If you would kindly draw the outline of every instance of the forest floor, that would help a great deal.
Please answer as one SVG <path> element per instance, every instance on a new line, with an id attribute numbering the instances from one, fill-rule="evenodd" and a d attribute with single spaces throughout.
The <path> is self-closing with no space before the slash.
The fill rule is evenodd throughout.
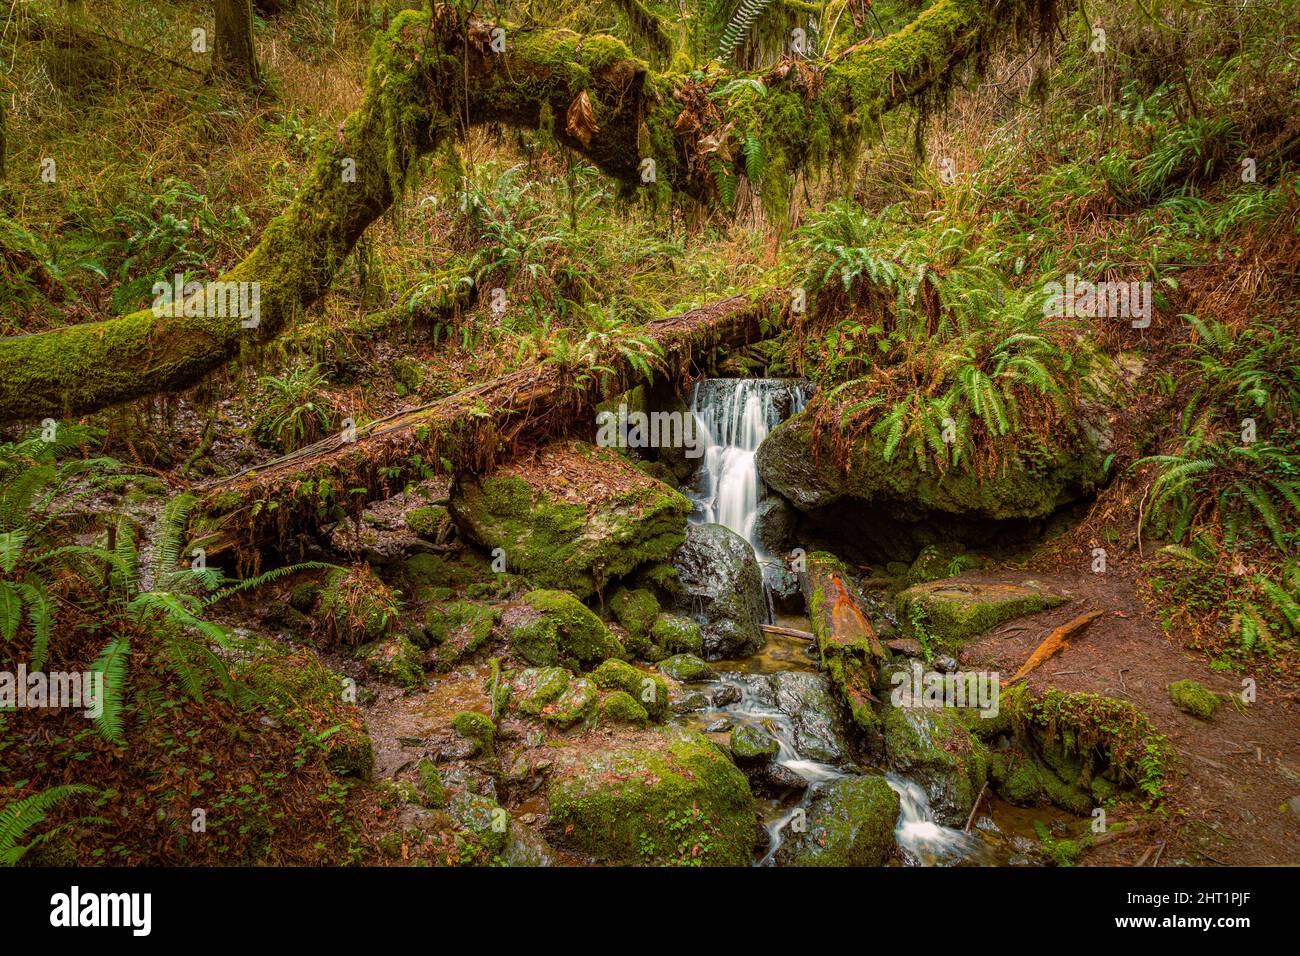
<path id="1" fill-rule="evenodd" d="M 1300 790 L 1300 688 L 1288 678 L 1255 673 L 1256 701 L 1242 704 L 1242 675 L 1212 669 L 1204 657 L 1182 648 L 1143 605 L 1135 576 L 1122 570 L 1099 574 L 1083 571 L 1046 573 L 985 571 L 963 574 L 958 580 L 976 582 L 1038 580 L 1070 600 L 1059 607 L 1012 622 L 967 645 L 959 656 L 963 665 L 992 667 L 1005 674 L 1014 673 L 1052 629 L 1086 611 L 1099 610 L 1105 614 L 1024 679 L 1036 693 L 1049 688 L 1100 694 L 1133 702 L 1168 739 L 1180 758 L 1162 811 L 1147 818 L 1133 836 L 1098 846 L 1083 862 L 1101 865 L 1133 865 L 1164 843 L 1161 864 L 1256 865 L 1300 862 L 1300 818 L 1287 805 Z M 1175 709 L 1168 691 L 1169 683 L 1190 677 L 1228 698 L 1208 722 Z"/>

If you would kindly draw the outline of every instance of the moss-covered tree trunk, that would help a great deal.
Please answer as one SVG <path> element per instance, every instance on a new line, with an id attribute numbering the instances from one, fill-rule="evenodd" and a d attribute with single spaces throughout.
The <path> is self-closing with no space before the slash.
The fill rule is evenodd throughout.
<path id="1" fill-rule="evenodd" d="M 259 79 L 259 70 L 256 58 L 253 37 L 252 0 L 214 0 L 215 16 L 215 34 L 213 54 L 213 67 L 215 75 L 221 79 L 247 86 L 255 86 Z"/>
<path id="2" fill-rule="evenodd" d="M 288 211 L 271 222 L 249 256 L 174 313 L 158 315 L 152 307 L 122 317 L 38 334 L 0 339 L 0 421 L 82 413 L 158 392 L 186 387 L 236 356 L 245 344 L 273 337 L 323 294 L 360 235 L 399 196 L 414 158 L 470 124 L 497 123 L 529 127 L 552 121 L 557 138 L 629 187 L 716 203 L 729 179 L 753 174 L 763 195 L 782 199 L 799 171 L 853 157 L 865 130 L 883 113 L 934 88 L 968 57 L 986 51 L 999 33 L 1022 26 L 1032 6 L 1025 0 L 938 0 L 905 29 L 821 65 L 786 60 L 761 75 L 719 74 L 708 79 L 653 72 L 611 36 L 584 37 L 567 31 L 519 32 L 442 6 L 401 13 L 373 47 L 364 100 L 335 136 L 320 144 L 315 165 Z M 245 315 L 214 314 L 211 286 L 246 283 L 258 289 L 259 312 L 255 324 Z M 747 159 L 754 142 L 761 146 L 762 172 Z"/>

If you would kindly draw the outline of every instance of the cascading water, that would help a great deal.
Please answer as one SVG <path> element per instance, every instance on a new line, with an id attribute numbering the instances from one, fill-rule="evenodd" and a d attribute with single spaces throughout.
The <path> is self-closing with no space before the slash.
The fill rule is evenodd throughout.
<path id="1" fill-rule="evenodd" d="M 771 562 L 757 539 L 758 506 L 761 500 L 761 487 L 756 464 L 756 453 L 761 443 L 780 422 L 803 409 L 806 402 L 805 387 L 799 382 L 780 379 L 706 379 L 694 385 L 690 408 L 702 430 L 706 448 L 696 489 L 689 494 L 696 506 L 693 522 L 722 524 L 749 542 L 766 571 Z"/>

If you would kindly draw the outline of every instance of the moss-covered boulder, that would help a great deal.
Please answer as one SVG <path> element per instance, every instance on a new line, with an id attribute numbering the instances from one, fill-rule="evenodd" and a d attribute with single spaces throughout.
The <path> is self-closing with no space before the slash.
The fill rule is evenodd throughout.
<path id="1" fill-rule="evenodd" d="M 376 640 L 387 635 L 398 620 L 401 608 L 396 594 L 380 580 L 367 565 L 352 569 L 335 569 L 328 574 L 316 598 L 315 616 L 321 628 L 331 641 L 353 647 Z"/>
<path id="2" fill-rule="evenodd" d="M 675 680 L 685 682 L 710 680 L 717 675 L 711 666 L 700 658 L 690 654 L 677 654 L 658 663 L 657 667 L 661 672 Z"/>
<path id="3" fill-rule="evenodd" d="M 752 862 L 756 825 L 756 805 L 745 776 L 704 735 L 679 728 L 667 728 L 621 737 L 617 746 L 599 748 L 581 747 L 560 750 L 555 753 L 549 787 L 549 829 L 556 844 L 606 863 L 628 864 L 745 866 Z"/>
<path id="4" fill-rule="evenodd" d="M 564 664 L 575 668 L 623 654 L 623 648 L 597 615 L 570 593 L 556 590 L 536 590 L 525 595 L 521 603 L 506 608 L 501 615 L 513 652 L 524 661 L 537 666 Z"/>
<path id="5" fill-rule="evenodd" d="M 668 655 L 693 655 L 698 657 L 704 653 L 704 639 L 701 627 L 695 622 L 683 616 L 667 613 L 663 613 L 655 620 L 650 631 L 650 641 L 662 653 Z"/>
<path id="6" fill-rule="evenodd" d="M 644 474 L 618 453 L 571 440 L 553 443 L 534 459 L 509 465 L 481 479 L 463 479 L 453 491 L 449 507 L 463 535 L 487 549 L 503 548 L 509 571 L 523 575 L 542 587 L 568 590 L 584 599 L 603 589 L 606 583 L 627 575 L 646 563 L 665 561 L 682 543 L 692 505 L 680 493 Z"/>
<path id="7" fill-rule="evenodd" d="M 653 592 L 644 588 L 631 589 L 619 587 L 609 599 L 610 611 L 622 626 L 627 630 L 629 637 L 626 643 L 629 651 L 639 654 L 648 649 L 651 641 L 650 632 L 660 611 L 660 605 Z"/>
<path id="8" fill-rule="evenodd" d="M 938 821 L 951 826 L 961 826 L 967 819 L 977 797 L 987 781 L 989 755 L 986 746 L 969 729 L 962 715 L 953 708 L 936 709 L 892 707 L 886 711 L 883 723 L 885 734 L 885 751 L 890 768 L 913 780 L 925 789 L 931 807 Z"/>
<path id="9" fill-rule="evenodd" d="M 818 525 L 863 547 L 874 560 L 913 559 L 922 546 L 951 539 L 978 545 L 1005 537 L 1016 526 L 1028 527 L 1090 493 L 1103 480 L 1102 454 L 1086 440 L 1061 430 L 1060 445 L 1024 455 L 991 474 L 979 475 L 954 468 L 940 475 L 935 469 L 924 470 L 901 456 L 887 462 L 882 453 L 882 438 L 872 437 L 851 448 L 845 468 L 837 467 L 832 455 L 815 453 L 811 412 L 804 412 L 785 421 L 770 433 L 757 452 L 757 467 L 764 482 Z"/>
<path id="10" fill-rule="evenodd" d="M 458 736 L 475 743 L 475 754 L 492 753 L 496 732 L 496 727 L 488 716 L 476 711 L 462 711 L 454 716 L 451 723 L 453 729 Z"/>
<path id="11" fill-rule="evenodd" d="M 425 679 L 421 652 L 406 635 L 397 635 L 368 644 L 359 651 L 369 673 L 413 689 L 422 685 Z"/>
<path id="12" fill-rule="evenodd" d="M 505 688 L 506 707 L 530 716 L 538 717 L 564 730 L 580 722 L 589 722 L 595 718 L 599 703 L 598 685 L 592 680 L 576 677 L 567 670 L 558 667 L 526 668 L 509 676 Z"/>
<path id="13" fill-rule="evenodd" d="M 885 865 L 894 856 L 896 849 L 894 832 L 900 809 L 900 800 L 883 776 L 868 775 L 842 778 L 826 785 L 817 792 L 806 809 L 804 828 L 800 832 L 787 825 L 784 834 L 784 841 L 776 856 L 777 864 L 784 866 L 859 867 Z"/>
<path id="14" fill-rule="evenodd" d="M 454 794 L 448 803 L 447 813 L 484 850 L 489 858 L 499 856 L 506 849 L 511 827 L 509 813 L 489 796 L 472 792 L 466 789 Z"/>
<path id="15" fill-rule="evenodd" d="M 764 727 L 754 722 L 743 722 L 732 728 L 729 744 L 734 759 L 740 764 L 766 763 L 778 753 L 780 745 L 776 738 Z"/>
<path id="16" fill-rule="evenodd" d="M 962 644 L 1007 621 L 1060 605 L 1066 600 L 1037 582 L 1011 583 L 980 583 L 949 580 L 942 580 L 915 585 L 896 595 L 897 614 L 905 629 L 933 649 L 955 650 Z"/>
<path id="17" fill-rule="evenodd" d="M 645 726 L 649 721 L 649 715 L 645 708 L 629 694 L 621 690 L 614 690 L 604 695 L 600 703 L 599 712 L 602 723 L 628 724 L 636 726 Z"/>
<path id="18" fill-rule="evenodd" d="M 404 520 L 407 529 L 420 538 L 436 543 L 442 543 L 454 534 L 454 523 L 448 509 L 441 505 L 430 505 L 413 509 L 405 513 Z"/>
<path id="19" fill-rule="evenodd" d="M 752 547 L 736 533 L 719 524 L 690 525 L 685 542 L 673 559 L 685 592 L 679 608 L 699 624 L 703 634 L 703 657 L 712 660 L 749 656 L 759 650 L 765 642 L 759 626 L 766 621 L 766 605 L 763 593 L 761 571 Z"/>
<path id="20" fill-rule="evenodd" d="M 241 644 L 232 666 L 232 676 L 246 685 L 278 715 L 295 726 L 302 726 L 326 752 L 328 765 L 336 774 L 369 779 L 374 769 L 374 748 L 360 711 L 355 705 L 355 686 L 350 680 L 324 666 L 312 651 L 304 648 L 291 648 L 270 640 L 251 638 Z"/>
<path id="21" fill-rule="evenodd" d="M 657 721 L 663 720 L 669 709 L 669 695 L 667 685 L 660 676 L 642 671 L 620 660 L 610 659 L 591 672 L 590 677 L 599 687 L 609 690 L 621 690 L 627 693 L 645 709 L 651 718 Z"/>
<path id="22" fill-rule="evenodd" d="M 1172 703 L 1181 711 L 1202 720 L 1210 720 L 1223 701 L 1220 697 L 1198 682 L 1190 679 L 1183 679 L 1169 684 L 1168 689 Z"/>
<path id="23" fill-rule="evenodd" d="M 490 639 L 499 614 L 496 609 L 469 601 L 456 601 L 448 604 L 434 604 L 426 613 L 423 633 L 427 645 L 433 645 L 427 658 L 438 671 L 446 671 L 471 656 Z"/>

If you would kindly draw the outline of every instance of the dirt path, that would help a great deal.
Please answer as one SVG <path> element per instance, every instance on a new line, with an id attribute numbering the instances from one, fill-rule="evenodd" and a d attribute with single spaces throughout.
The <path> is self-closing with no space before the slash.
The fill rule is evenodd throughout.
<path id="1" fill-rule="evenodd" d="M 979 581 L 1038 580 L 1071 599 L 1063 606 L 1007 624 L 962 650 L 962 666 L 982 666 L 1013 674 L 1051 629 L 1087 610 L 1103 610 L 1105 615 L 1026 679 L 1032 688 L 1091 692 L 1129 700 L 1147 714 L 1180 755 L 1181 765 L 1169 790 L 1166 819 L 1145 832 L 1098 847 L 1084 861 L 1092 864 L 1132 865 L 1151 847 L 1166 842 L 1159 865 L 1235 865 L 1300 864 L 1300 816 L 1287 808 L 1287 800 L 1300 794 L 1300 697 L 1295 686 L 1262 672 L 1232 673 L 1216 671 L 1165 635 L 1158 622 L 1145 611 L 1136 594 L 1134 578 L 1120 573 L 966 573 L 960 580 Z M 1178 711 L 1169 700 L 1167 684 L 1189 677 L 1220 693 L 1240 695 L 1244 676 L 1255 678 L 1257 699 L 1251 706 L 1228 701 L 1208 723 Z"/>

